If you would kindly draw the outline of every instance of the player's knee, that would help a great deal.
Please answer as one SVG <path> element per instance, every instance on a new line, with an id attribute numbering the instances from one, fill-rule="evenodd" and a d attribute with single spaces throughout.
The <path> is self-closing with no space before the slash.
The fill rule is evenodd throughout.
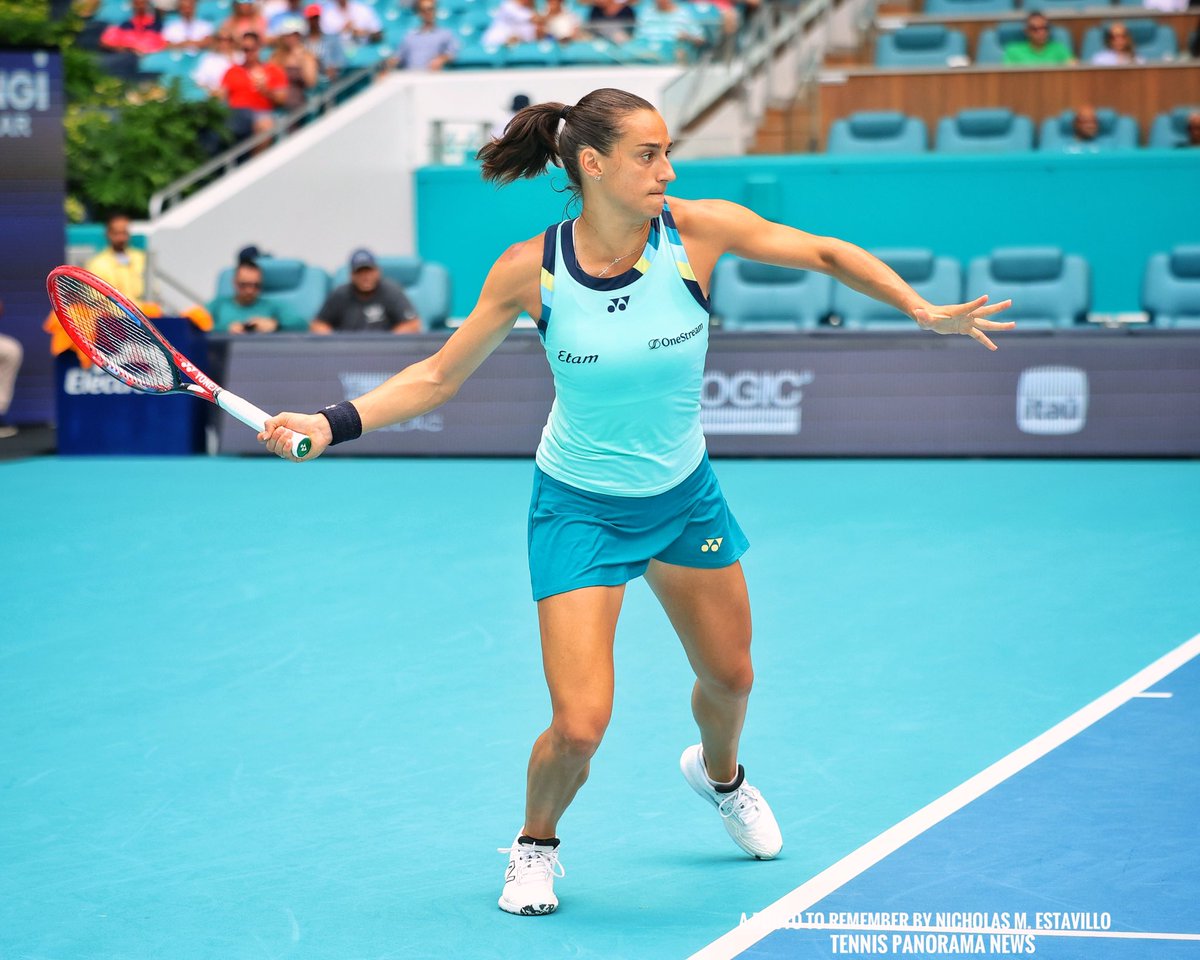
<path id="1" fill-rule="evenodd" d="M 754 674 L 751 662 L 748 657 L 743 660 L 725 666 L 721 669 L 713 672 L 701 681 L 714 693 L 725 699 L 738 699 L 748 697 L 753 686 Z"/>
<path id="2" fill-rule="evenodd" d="M 571 715 L 555 718 L 552 725 L 552 731 L 557 749 L 561 752 L 583 759 L 590 759 L 598 750 L 608 724 L 608 714 L 597 711 L 575 713 Z"/>

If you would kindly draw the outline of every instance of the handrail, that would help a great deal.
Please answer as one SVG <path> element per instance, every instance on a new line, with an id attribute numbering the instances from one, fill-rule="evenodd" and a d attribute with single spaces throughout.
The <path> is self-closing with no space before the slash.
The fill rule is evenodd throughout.
<path id="1" fill-rule="evenodd" d="M 149 201 L 149 219 L 153 221 L 159 218 L 167 208 L 177 202 L 190 187 L 217 173 L 224 176 L 248 154 L 286 133 L 295 124 L 306 118 L 324 113 L 340 95 L 374 74 L 372 69 L 362 68 L 342 77 L 301 106 L 279 119 L 274 128 L 238 142 L 220 154 L 153 194 Z"/>

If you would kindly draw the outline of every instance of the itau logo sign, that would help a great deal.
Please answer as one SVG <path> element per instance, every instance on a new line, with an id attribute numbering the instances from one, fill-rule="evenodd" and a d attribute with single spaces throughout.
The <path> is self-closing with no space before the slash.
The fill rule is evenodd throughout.
<path id="1" fill-rule="evenodd" d="M 1066 435 L 1081 432 L 1086 424 L 1089 389 L 1087 374 L 1083 369 L 1066 366 L 1039 366 L 1025 369 L 1019 376 L 1016 403 L 1017 427 L 1024 433 L 1036 435 Z"/>

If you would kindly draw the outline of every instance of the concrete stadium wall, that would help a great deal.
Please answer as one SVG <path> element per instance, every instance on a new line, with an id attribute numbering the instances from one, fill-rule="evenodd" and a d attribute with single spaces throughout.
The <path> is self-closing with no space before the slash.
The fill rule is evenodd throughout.
<path id="1" fill-rule="evenodd" d="M 892 158 L 808 156 L 680 160 L 672 193 L 686 198 L 719 197 L 745 204 L 764 216 L 812 232 L 837 236 L 865 247 L 921 246 L 965 261 L 999 246 L 1054 244 L 1088 259 L 1092 268 L 1094 311 L 1138 310 L 1143 267 L 1150 254 L 1184 242 L 1200 242 L 1200 151 L 1136 151 L 1108 154 L 1064 155 L 1039 154 L 954 157 L 933 154 Z M 565 197 L 551 188 L 564 182 L 561 173 L 498 190 L 480 182 L 474 170 L 426 167 L 416 174 L 417 245 L 423 257 L 448 264 L 454 278 L 454 314 L 468 314 L 491 262 L 513 241 L 533 236 L 565 215 Z M 470 211 L 470 215 L 446 216 L 452 210 Z"/>

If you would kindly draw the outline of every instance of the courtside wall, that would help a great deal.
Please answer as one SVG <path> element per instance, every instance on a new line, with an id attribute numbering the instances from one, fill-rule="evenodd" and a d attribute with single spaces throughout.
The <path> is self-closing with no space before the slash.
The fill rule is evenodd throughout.
<path id="1" fill-rule="evenodd" d="M 931 154 L 913 157 L 753 157 L 679 161 L 672 193 L 685 198 L 720 197 L 745 204 L 764 216 L 813 232 L 838 236 L 866 247 L 920 246 L 967 261 L 998 246 L 1050 244 L 1085 257 L 1092 267 L 1093 311 L 1139 310 L 1142 272 L 1148 257 L 1175 244 L 1200 241 L 1200 151 L 1140 151 L 1081 155 L 1024 154 L 1000 157 L 950 157 Z M 424 258 L 448 264 L 454 277 L 454 315 L 467 315 L 492 262 L 513 241 L 535 235 L 567 214 L 563 172 L 498 189 L 481 181 L 476 167 L 425 168 L 416 171 L 417 249 Z"/>

